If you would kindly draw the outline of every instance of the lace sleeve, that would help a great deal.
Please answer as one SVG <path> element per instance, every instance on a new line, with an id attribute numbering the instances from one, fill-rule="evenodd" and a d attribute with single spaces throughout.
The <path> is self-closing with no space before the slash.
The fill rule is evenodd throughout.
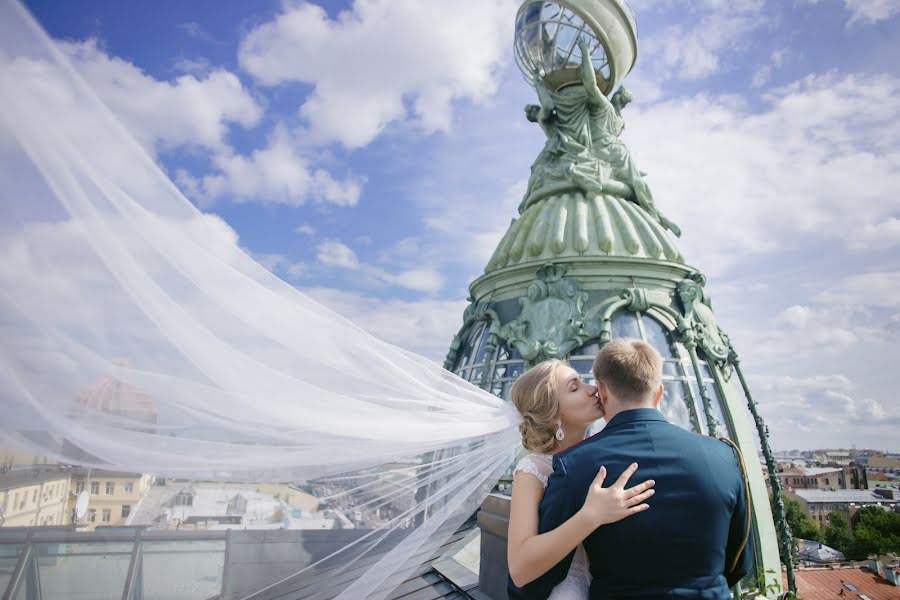
<path id="1" fill-rule="evenodd" d="M 520 471 L 532 475 L 541 481 L 542 485 L 546 488 L 549 476 L 552 470 L 552 463 L 547 456 L 535 454 L 529 454 L 520 460 L 514 470 L 514 474 Z"/>

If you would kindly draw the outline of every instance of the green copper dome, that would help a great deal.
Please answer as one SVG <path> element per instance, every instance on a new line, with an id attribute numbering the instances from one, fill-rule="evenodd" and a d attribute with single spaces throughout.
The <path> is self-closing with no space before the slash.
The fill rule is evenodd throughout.
<path id="1" fill-rule="evenodd" d="M 612 256 L 646 258 L 683 263 L 680 251 L 660 224 L 651 218 L 631 201 L 613 195 L 592 194 L 587 198 L 579 189 L 566 193 L 554 194 L 528 206 L 520 217 L 514 220 L 487 264 L 485 274 L 506 267 L 531 262 L 539 263 L 572 257 L 605 257 Z"/>

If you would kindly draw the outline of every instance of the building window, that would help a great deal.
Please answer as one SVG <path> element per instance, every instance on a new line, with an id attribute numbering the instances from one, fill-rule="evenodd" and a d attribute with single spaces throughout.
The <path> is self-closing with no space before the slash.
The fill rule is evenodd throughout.
<path id="1" fill-rule="evenodd" d="M 471 326 L 461 345 L 457 355 L 454 372 L 464 379 L 478 383 L 483 375 L 485 351 L 490 333 L 490 329 L 485 321 L 475 323 Z"/>
<path id="2" fill-rule="evenodd" d="M 617 315 L 611 323 L 611 335 L 612 339 L 624 337 L 643 340 L 655 348 L 664 359 L 662 380 L 664 391 L 659 408 L 671 423 L 698 433 L 708 433 L 709 428 L 695 372 L 689 352 L 681 343 L 676 342 L 666 327 L 651 315 L 624 312 Z M 715 380 L 709 365 L 698 351 L 701 379 L 710 398 L 713 415 L 719 423 L 719 435 L 730 436 L 722 407 L 722 400 Z M 594 383 L 590 370 L 599 347 L 590 343 L 573 352 L 570 361 L 587 382 Z"/>
<path id="3" fill-rule="evenodd" d="M 130 505 L 122 505 L 121 512 L 121 516 L 123 519 L 128 517 L 130 514 L 130 509 L 131 509 Z"/>
<path id="4" fill-rule="evenodd" d="M 84 481 L 80 481 L 76 483 L 75 492 L 75 494 L 78 495 L 83 491 L 84 491 Z"/>
<path id="5" fill-rule="evenodd" d="M 189 491 L 181 490 L 176 496 L 174 500 L 174 506 L 193 506 L 193 494 Z"/>
<path id="6" fill-rule="evenodd" d="M 107 495 L 113 495 L 115 486 L 114 482 L 106 482 L 105 489 L 106 496 Z"/>
<path id="7" fill-rule="evenodd" d="M 525 371 L 525 364 L 518 350 L 514 348 L 510 348 L 506 343 L 501 343 L 497 349 L 488 389 L 491 393 L 505 399 L 509 399 L 509 391 L 513 382 Z"/>
<path id="8" fill-rule="evenodd" d="M 88 509 L 86 516 L 87 523 L 88 522 L 93 524 L 96 520 L 96 510 L 94 509 Z"/>
<path id="9" fill-rule="evenodd" d="M 19 495 L 17 492 L 14 497 L 13 508 L 14 510 L 18 508 L 19 502 Z"/>
<path id="10" fill-rule="evenodd" d="M 99 482 L 91 482 L 90 485 L 90 490 L 91 495 L 98 495 L 99 493 Z"/>
<path id="11" fill-rule="evenodd" d="M 129 494 L 133 493 L 133 484 L 132 482 L 128 482 L 124 484 L 124 493 Z"/>
<path id="12" fill-rule="evenodd" d="M 102 517 L 101 519 L 103 523 L 109 523 L 111 520 L 111 509 L 103 509 L 102 512 Z"/>
<path id="13" fill-rule="evenodd" d="M 39 489 L 34 489 L 33 492 L 32 498 L 32 502 L 35 503 L 37 502 L 38 490 Z"/>

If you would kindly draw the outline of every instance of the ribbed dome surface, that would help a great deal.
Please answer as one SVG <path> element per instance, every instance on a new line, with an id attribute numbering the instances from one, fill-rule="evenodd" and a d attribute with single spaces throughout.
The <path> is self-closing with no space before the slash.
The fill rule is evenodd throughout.
<path id="1" fill-rule="evenodd" d="M 682 255 L 660 224 L 647 216 L 643 210 L 632 202 L 616 196 L 592 194 L 588 199 L 580 192 L 576 191 L 548 197 L 530 206 L 511 225 L 485 268 L 486 273 L 517 264 L 573 256 L 609 256 L 636 257 L 683 262 Z"/>

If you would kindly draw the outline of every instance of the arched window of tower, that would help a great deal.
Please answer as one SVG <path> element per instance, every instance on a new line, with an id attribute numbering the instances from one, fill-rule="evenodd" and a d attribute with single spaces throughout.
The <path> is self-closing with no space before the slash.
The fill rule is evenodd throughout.
<path id="1" fill-rule="evenodd" d="M 489 329 L 487 321 L 478 321 L 470 327 L 459 350 L 453 370 L 457 375 L 469 381 L 478 382 L 482 375 L 484 364 L 485 351 L 489 335 Z"/>

